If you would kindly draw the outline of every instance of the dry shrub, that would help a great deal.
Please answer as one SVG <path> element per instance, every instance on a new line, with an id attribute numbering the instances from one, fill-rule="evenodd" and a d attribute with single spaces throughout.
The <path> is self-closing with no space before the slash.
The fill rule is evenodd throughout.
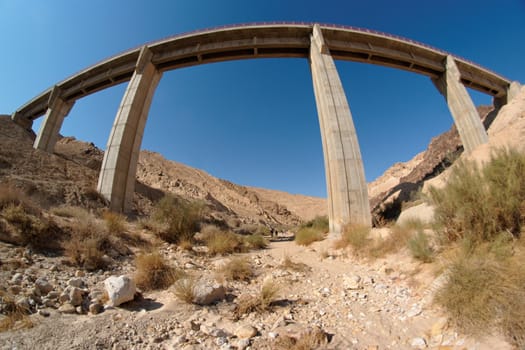
<path id="1" fill-rule="evenodd" d="M 369 237 L 370 231 L 370 227 L 362 225 L 348 224 L 343 227 L 343 231 L 341 235 L 340 239 L 335 242 L 334 247 L 337 249 L 341 249 L 350 246 L 354 249 L 355 252 L 358 252 L 366 247 L 372 241 Z"/>
<path id="2" fill-rule="evenodd" d="M 0 315 L 4 315 L 0 320 L 0 332 L 7 331 L 12 329 L 25 328 L 29 328 L 33 326 L 33 324 L 29 317 L 28 318 L 29 311 L 16 303 L 14 297 L 4 291 L 0 290 Z"/>
<path id="3" fill-rule="evenodd" d="M 76 206 L 62 205 L 63 206 L 54 207 L 51 209 L 51 213 L 57 216 L 68 218 L 85 218 L 89 216 L 90 214 L 87 210 L 81 207 Z"/>
<path id="4" fill-rule="evenodd" d="M 313 229 L 322 233 L 327 233 L 329 230 L 329 221 L 327 216 L 316 216 L 315 218 L 302 224 L 299 228 L 313 228 Z"/>
<path id="5" fill-rule="evenodd" d="M 198 202 L 190 202 L 174 196 L 168 195 L 160 200 L 155 206 L 151 215 L 151 220 L 155 223 L 151 226 L 156 229 L 155 233 L 163 240 L 169 243 L 177 243 L 183 239 L 192 238 L 199 228 L 199 224 L 202 219 L 204 207 L 202 203 Z"/>
<path id="6" fill-rule="evenodd" d="M 27 212 L 31 214 L 36 214 L 41 213 L 39 209 L 22 190 L 10 185 L 6 184 L 0 184 L 0 210 L 4 209 L 6 206 L 11 205 L 20 206 Z"/>
<path id="7" fill-rule="evenodd" d="M 425 263 L 429 263 L 433 261 L 434 257 L 434 251 L 431 246 L 427 235 L 422 231 L 418 231 L 413 237 L 408 240 L 408 246 L 411 253 L 414 258 L 419 260 Z"/>
<path id="8" fill-rule="evenodd" d="M 324 233 L 320 231 L 315 228 L 309 227 L 302 227 L 304 228 L 299 228 L 298 232 L 295 234 L 295 238 L 294 239 L 296 243 L 296 244 L 300 245 L 307 246 L 313 243 L 314 242 L 323 240 L 325 237 Z"/>
<path id="9" fill-rule="evenodd" d="M 196 279 L 192 276 L 186 276 L 185 278 L 181 278 L 175 283 L 174 294 L 177 298 L 189 304 L 193 303 L 196 295 L 196 290 L 195 292 L 196 284 Z"/>
<path id="10" fill-rule="evenodd" d="M 157 252 L 152 252 L 154 253 L 141 254 L 136 257 L 135 261 L 136 267 L 135 280 L 138 287 L 145 291 L 152 290 L 166 289 L 183 276 L 183 272 L 169 265 L 165 259 Z"/>
<path id="11" fill-rule="evenodd" d="M 127 231 L 127 225 L 126 218 L 121 214 L 110 211 L 103 211 L 102 217 L 105 223 L 108 232 L 111 234 L 121 235 Z"/>
<path id="12" fill-rule="evenodd" d="M 71 228 L 71 235 L 68 241 L 64 243 L 65 254 L 70 258 L 73 263 L 88 270 L 95 270 L 107 268 L 111 261 L 110 257 L 117 258 L 121 256 L 130 254 L 129 249 L 121 242 L 119 238 L 108 234 L 106 227 L 93 217 L 89 217 L 76 220 Z"/>
<path id="13" fill-rule="evenodd" d="M 245 250 L 245 246 L 242 237 L 230 231 L 223 231 L 216 227 L 212 226 L 208 226 L 203 234 L 203 238 L 205 243 L 208 248 L 209 254 L 214 255 L 220 255 L 231 254 L 237 252 L 242 252 Z"/>
<path id="14" fill-rule="evenodd" d="M 55 222 L 45 217 L 34 207 L 29 208 L 21 204 L 10 203 L 3 207 L 0 212 L 0 216 L 8 223 L 5 232 L 2 232 L 1 239 L 11 243 L 29 246 L 36 250 L 57 250 L 60 246 L 58 242 L 62 239 L 62 232 Z M 6 230 L 9 226 L 10 230 Z"/>
<path id="15" fill-rule="evenodd" d="M 303 263 L 299 263 L 292 261 L 292 260 L 287 254 L 283 259 L 281 263 L 281 267 L 288 270 L 292 270 L 298 272 L 304 272 L 312 270 L 309 266 Z"/>
<path id="16" fill-rule="evenodd" d="M 503 258 L 494 254 L 492 244 L 486 244 L 478 246 L 471 252 L 466 251 L 450 264 L 447 283 L 436 293 L 435 301 L 446 309 L 451 319 L 462 331 L 477 335 L 485 334 L 496 329 L 506 335 L 508 340 L 519 348 L 525 347 L 525 271 L 523 267 L 525 263 L 525 251 L 514 242 L 516 252 L 512 257 Z"/>
<path id="17" fill-rule="evenodd" d="M 256 295 L 248 294 L 244 294 L 238 297 L 237 301 L 237 305 L 235 311 L 235 315 L 238 319 L 243 315 L 248 314 L 254 312 L 261 312 L 270 311 L 272 307 L 272 303 L 276 298 L 280 291 L 280 286 L 273 280 L 269 279 L 264 282 L 259 293 Z"/>
<path id="18" fill-rule="evenodd" d="M 316 327 L 301 334 L 296 338 L 288 336 L 278 337 L 274 345 L 276 350 L 313 350 L 318 349 L 328 343 L 328 339 L 327 335 L 324 331 L 317 327 Z"/>
<path id="19" fill-rule="evenodd" d="M 244 236 L 243 237 L 245 243 L 249 249 L 263 249 L 267 248 L 268 244 L 268 241 L 259 233 L 255 233 L 255 234 Z"/>
<path id="20" fill-rule="evenodd" d="M 508 231 L 518 238 L 525 216 L 523 211 L 525 199 L 525 155 L 514 150 L 499 150 L 493 154 L 491 159 L 481 170 L 474 162 L 464 162 L 458 165 L 451 174 L 447 184 L 443 189 L 430 188 L 430 197 L 435 207 L 435 219 L 443 229 L 442 234 L 445 242 L 451 242 L 467 237 L 476 241 L 490 241 L 501 232 Z"/>
<path id="21" fill-rule="evenodd" d="M 234 257 L 224 266 L 219 270 L 224 276 L 227 280 L 231 280 L 250 281 L 254 274 L 253 268 L 247 258 L 241 257 Z"/>

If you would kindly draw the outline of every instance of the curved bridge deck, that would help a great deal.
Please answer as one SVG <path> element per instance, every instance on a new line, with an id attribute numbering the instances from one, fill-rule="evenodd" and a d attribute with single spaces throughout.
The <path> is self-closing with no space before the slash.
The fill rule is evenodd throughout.
<path id="1" fill-rule="evenodd" d="M 308 58 L 309 54 L 313 23 L 305 23 L 271 22 L 219 27 L 186 33 L 146 44 L 153 54 L 151 61 L 160 71 L 166 71 L 201 64 L 239 59 L 297 57 Z M 412 40 L 385 33 L 352 27 L 333 25 L 320 25 L 326 45 L 334 59 L 362 62 L 397 68 L 437 78 L 445 72 L 444 62 L 449 53 Z M 68 102 L 73 101 L 95 92 L 130 80 L 135 70 L 141 48 L 138 47 L 113 56 L 77 73 L 57 84 L 63 99 Z M 497 97 L 505 96 L 510 83 L 507 79 L 465 59 L 455 57 L 460 74 L 462 83 L 466 86 Z M 50 88 L 18 109 L 16 114 L 29 120 L 34 120 L 46 113 L 53 88 Z"/>

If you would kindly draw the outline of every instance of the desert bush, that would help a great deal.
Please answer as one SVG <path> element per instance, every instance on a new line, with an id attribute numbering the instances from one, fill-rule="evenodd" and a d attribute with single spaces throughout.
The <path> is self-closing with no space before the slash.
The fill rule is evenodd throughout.
<path id="1" fill-rule="evenodd" d="M 435 301 L 446 309 L 452 321 L 464 332 L 475 334 L 485 334 L 496 329 L 506 335 L 509 341 L 519 348 L 525 347 L 525 271 L 522 267 L 525 263 L 525 255 L 522 250 L 510 257 L 503 259 L 494 255 L 491 251 L 491 244 L 477 245 L 473 253 L 465 252 L 456 260 L 452 262 L 449 268 L 447 282 L 436 293 Z"/>
<path id="2" fill-rule="evenodd" d="M 390 233 L 388 237 L 384 238 L 380 238 L 371 245 L 367 246 L 368 252 L 370 257 L 376 258 L 383 257 L 388 254 L 397 252 L 403 248 L 407 247 L 408 242 L 410 238 L 414 233 L 414 229 L 411 228 L 410 225 L 395 225 L 390 228 Z"/>
<path id="3" fill-rule="evenodd" d="M 199 228 L 199 224 L 202 219 L 203 205 L 198 202 L 189 202 L 173 196 L 167 195 L 160 200 L 154 207 L 151 217 L 152 221 L 161 224 L 160 228 L 156 233 L 160 238 L 169 243 L 177 243 L 184 238 L 191 238 Z"/>
<path id="4" fill-rule="evenodd" d="M 52 214 L 56 215 L 57 216 L 68 218 L 85 218 L 89 216 L 90 214 L 87 210 L 81 207 L 76 206 L 62 205 L 63 206 L 54 207 L 50 210 Z"/>
<path id="5" fill-rule="evenodd" d="M 230 231 L 224 231 L 212 226 L 208 226 L 204 234 L 204 241 L 208 249 L 209 255 L 220 255 L 231 254 L 237 252 L 241 252 L 246 250 L 243 239 L 242 237 Z"/>
<path id="6" fill-rule="evenodd" d="M 335 242 L 335 249 L 341 249 L 350 246 L 357 252 L 360 250 L 365 248 L 372 241 L 369 237 L 370 231 L 370 227 L 362 225 L 348 224 L 343 227 L 343 231 L 340 238 Z"/>
<path id="7" fill-rule="evenodd" d="M 73 263 L 88 270 L 106 269 L 111 262 L 110 257 L 116 258 L 120 256 L 130 254 L 129 249 L 121 242 L 119 238 L 109 234 L 106 229 L 107 228 L 93 217 L 79 218 L 72 224 L 70 236 L 64 244 L 65 253 Z"/>
<path id="8" fill-rule="evenodd" d="M 219 270 L 227 280 L 231 280 L 248 281 L 254 276 L 254 271 L 252 266 L 247 258 L 239 257 L 234 257 L 225 265 Z"/>
<path id="9" fill-rule="evenodd" d="M 435 207 L 435 220 L 443 228 L 442 233 L 446 241 L 455 241 L 464 237 L 468 236 L 475 241 L 486 241 L 491 240 L 501 232 L 508 231 L 517 237 L 521 232 L 521 227 L 525 218 L 524 208 L 525 198 L 525 155 L 516 151 L 506 150 L 500 150 L 493 154 L 491 159 L 482 170 L 474 162 L 463 162 L 454 169 L 446 186 L 442 189 L 430 188 L 430 198 Z"/>
<path id="10" fill-rule="evenodd" d="M 275 349 L 280 350 L 308 350 L 319 349 L 328 343 L 328 339 L 327 334 L 318 327 L 314 327 L 313 329 L 310 329 L 306 332 L 300 335 L 296 338 L 285 335 L 281 337 L 278 337 L 274 345 Z"/>
<path id="11" fill-rule="evenodd" d="M 238 297 L 237 301 L 237 305 L 235 311 L 235 315 L 238 319 L 243 315 L 248 314 L 254 312 L 262 312 L 271 310 L 272 303 L 278 295 L 280 291 L 280 287 L 275 281 L 271 280 L 266 280 L 261 287 L 260 292 L 256 295 L 248 294 L 244 294 Z"/>
<path id="12" fill-rule="evenodd" d="M 105 223 L 108 233 L 112 234 L 120 235 L 127 231 L 127 225 L 126 218 L 121 214 L 110 211 L 103 211 L 102 217 Z"/>
<path id="13" fill-rule="evenodd" d="M 189 304 L 193 303 L 196 295 L 196 290 L 195 292 L 196 284 L 196 279 L 190 275 L 180 279 L 175 283 L 174 294 L 177 298 Z"/>
<path id="14" fill-rule="evenodd" d="M 29 311 L 15 302 L 15 300 L 13 296 L 4 291 L 0 290 L 0 315 L 5 316 L 0 318 L 0 332 L 6 331 L 17 328 L 29 328 L 33 326 L 32 320 L 28 317 Z"/>
<path id="15" fill-rule="evenodd" d="M 22 190 L 10 185 L 6 184 L 0 184 L 0 210 L 1 210 L 10 205 L 21 206 L 25 212 L 32 214 L 39 214 L 40 210 L 30 199 Z"/>
<path id="16" fill-rule="evenodd" d="M 325 233 L 329 231 L 329 221 L 327 216 L 316 216 L 315 218 L 304 223 L 299 227 L 304 228 L 312 228 L 323 233 Z"/>
<path id="17" fill-rule="evenodd" d="M 292 261 L 291 257 L 287 255 L 283 257 L 283 259 L 280 266 L 285 269 L 288 270 L 292 270 L 298 272 L 305 272 L 311 270 L 311 268 L 307 265 L 303 263 L 299 263 Z"/>
<path id="18" fill-rule="evenodd" d="M 411 253 L 414 258 L 426 263 L 432 262 L 434 257 L 434 252 L 430 245 L 428 237 L 423 231 L 418 231 L 413 237 L 408 240 L 408 246 Z"/>
<path id="19" fill-rule="evenodd" d="M 325 236 L 323 232 L 315 228 L 311 227 L 302 227 L 300 228 L 299 228 L 296 234 L 294 239 L 296 243 L 296 244 L 300 245 L 307 246 L 313 243 L 314 242 L 324 240 Z"/>
<path id="20" fill-rule="evenodd" d="M 268 242 L 261 234 L 257 233 L 249 235 L 243 237 L 243 239 L 245 243 L 249 249 L 262 249 L 267 248 L 268 244 Z"/>
<path id="21" fill-rule="evenodd" d="M 145 291 L 152 290 L 166 289 L 183 276 L 183 272 L 169 265 L 167 261 L 157 252 L 153 252 L 151 253 L 141 254 L 136 257 L 135 262 L 136 267 L 135 280 L 138 287 Z"/>

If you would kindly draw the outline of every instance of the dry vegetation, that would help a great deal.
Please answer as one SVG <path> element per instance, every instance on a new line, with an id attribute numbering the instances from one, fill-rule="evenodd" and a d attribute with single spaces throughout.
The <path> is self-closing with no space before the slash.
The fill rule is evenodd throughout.
<path id="1" fill-rule="evenodd" d="M 33 323 L 28 316 L 29 310 L 25 308 L 20 304 L 17 304 L 14 297 L 6 292 L 0 290 L 0 332 L 5 331 L 12 329 L 23 328 L 28 328 L 33 326 Z"/>
<path id="2" fill-rule="evenodd" d="M 244 315 L 254 312 L 261 312 L 270 311 L 272 307 L 272 303 L 277 297 L 280 291 L 280 287 L 275 281 L 268 279 L 264 281 L 259 293 L 257 295 L 247 294 L 243 294 L 238 297 L 236 301 L 237 306 L 235 310 L 235 314 L 237 318 L 241 318 Z"/>
<path id="3" fill-rule="evenodd" d="M 298 245 L 302 245 L 307 246 L 314 242 L 323 240 L 325 238 L 325 234 L 328 232 L 329 228 L 328 218 L 319 216 L 301 225 L 295 235 L 295 241 Z"/>
<path id="4" fill-rule="evenodd" d="M 166 289 L 178 280 L 185 276 L 183 272 L 169 265 L 167 261 L 163 258 L 161 254 L 157 252 L 150 253 L 140 254 L 135 258 L 136 269 L 135 276 L 135 281 L 138 287 L 145 291 L 152 290 Z"/>
<path id="5" fill-rule="evenodd" d="M 228 280 L 250 281 L 254 276 L 254 271 L 252 266 L 248 259 L 244 257 L 234 257 L 225 265 L 220 269 L 220 271 L 224 277 Z"/>

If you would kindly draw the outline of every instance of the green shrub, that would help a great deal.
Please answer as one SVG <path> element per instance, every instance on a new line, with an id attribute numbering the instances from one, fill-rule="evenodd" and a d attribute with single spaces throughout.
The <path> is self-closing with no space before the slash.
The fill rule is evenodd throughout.
<path id="1" fill-rule="evenodd" d="M 442 189 L 430 188 L 430 197 L 435 207 L 435 219 L 442 230 L 445 241 L 454 241 L 467 236 L 474 241 L 489 241 L 505 230 L 517 237 L 521 234 L 521 229 L 525 216 L 524 210 L 525 206 L 525 155 L 515 151 L 501 150 L 496 152 L 482 170 L 472 162 L 464 162 L 460 164 L 453 170 L 446 186 Z"/>
<path id="2" fill-rule="evenodd" d="M 414 258 L 426 263 L 432 262 L 434 257 L 434 253 L 432 248 L 431 248 L 429 240 L 426 234 L 422 231 L 418 231 L 413 237 L 408 240 L 408 246 L 411 253 Z"/>
<path id="3" fill-rule="evenodd" d="M 195 232 L 199 231 L 199 224 L 202 219 L 203 211 L 203 204 L 196 202 L 189 202 L 180 198 L 168 195 L 160 200 L 154 207 L 151 217 L 152 221 L 160 225 L 155 225 L 158 229 L 157 234 L 160 238 L 169 243 L 177 243 L 182 239 L 192 238 Z"/>
<path id="4" fill-rule="evenodd" d="M 319 231 L 322 233 L 327 233 L 329 230 L 329 220 L 327 216 L 316 216 L 315 218 L 301 225 L 300 228 L 312 228 L 317 231 Z"/>

